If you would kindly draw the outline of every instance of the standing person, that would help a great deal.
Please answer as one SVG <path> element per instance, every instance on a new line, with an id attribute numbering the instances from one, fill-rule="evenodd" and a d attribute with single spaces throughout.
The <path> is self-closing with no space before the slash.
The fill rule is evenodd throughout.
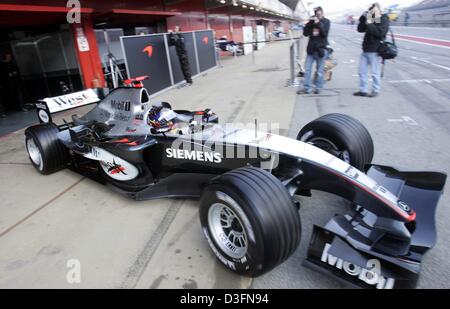
<path id="1" fill-rule="evenodd" d="M 169 30 L 169 46 L 175 46 L 177 55 L 179 59 L 182 71 L 185 79 L 188 85 L 192 85 L 193 84 L 189 61 L 186 48 L 185 49 L 185 44 L 184 39 L 179 32 L 181 30 L 179 26 L 176 26 L 173 32 Z"/>
<path id="2" fill-rule="evenodd" d="M 317 72 L 317 77 L 315 81 L 315 94 L 319 94 L 324 84 L 323 74 L 325 61 L 327 57 L 328 52 L 326 48 L 328 44 L 328 40 L 327 40 L 330 27 L 330 21 L 324 17 L 323 9 L 317 6 L 314 10 L 314 14 L 304 28 L 303 35 L 309 37 L 309 40 L 307 48 L 307 54 L 305 66 L 305 72 L 303 86 L 302 90 L 297 91 L 297 94 L 312 94 L 312 88 L 311 82 L 312 76 L 312 69 L 314 62 L 316 62 Z"/>
<path id="3" fill-rule="evenodd" d="M 354 93 L 355 96 L 370 97 L 377 97 L 380 91 L 381 71 L 381 58 L 378 54 L 378 50 L 380 45 L 380 41 L 384 40 L 389 28 L 389 19 L 387 14 L 382 14 L 380 6 L 378 3 L 374 3 L 359 19 L 358 32 L 365 33 L 362 46 L 363 52 L 360 57 L 359 74 L 359 91 Z M 372 90 L 369 94 L 368 71 L 369 67 L 370 67 L 372 79 Z"/>
<path id="4" fill-rule="evenodd" d="M 24 99 L 22 94 L 21 81 L 19 70 L 15 62 L 11 52 L 7 51 L 2 55 L 0 62 L 0 80 L 2 92 L 4 96 L 4 103 L 10 106 L 12 105 L 16 110 L 27 111 L 29 110 L 25 107 Z"/>
<path id="5" fill-rule="evenodd" d="M 408 26 L 409 22 L 409 20 L 410 16 L 408 12 L 405 13 L 404 22 L 404 26 Z"/>

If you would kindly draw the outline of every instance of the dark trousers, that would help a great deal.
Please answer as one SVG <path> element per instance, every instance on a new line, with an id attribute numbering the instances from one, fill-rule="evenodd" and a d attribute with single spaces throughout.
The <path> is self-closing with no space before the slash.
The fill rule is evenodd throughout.
<path id="1" fill-rule="evenodd" d="M 192 83 L 192 76 L 188 57 L 186 53 L 178 53 L 178 56 L 182 72 L 185 79 L 187 83 Z"/>

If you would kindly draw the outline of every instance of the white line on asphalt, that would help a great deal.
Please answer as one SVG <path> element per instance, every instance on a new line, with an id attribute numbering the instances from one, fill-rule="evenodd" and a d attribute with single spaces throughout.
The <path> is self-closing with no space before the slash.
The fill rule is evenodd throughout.
<path id="1" fill-rule="evenodd" d="M 410 125 L 418 125 L 418 124 L 415 120 L 408 116 L 402 116 L 403 120 Z"/>
<path id="2" fill-rule="evenodd" d="M 406 34 L 398 34 L 401 35 L 406 36 L 414 38 L 419 39 L 431 40 L 436 41 L 448 43 L 450 42 L 449 40 L 440 39 L 424 37 L 422 36 L 418 36 Z"/>
<path id="3" fill-rule="evenodd" d="M 432 59 L 430 58 L 424 57 L 420 57 L 410 56 L 412 59 L 425 61 L 429 61 Z"/>
<path id="4" fill-rule="evenodd" d="M 401 83 L 426 83 L 430 84 L 433 82 L 450 82 L 450 78 L 444 78 L 440 79 L 418 79 L 400 80 L 390 80 L 387 82 L 396 84 Z"/>
<path id="5" fill-rule="evenodd" d="M 401 118 L 397 119 L 387 119 L 388 122 L 403 122 L 409 125 L 413 125 L 414 126 L 418 125 L 418 124 L 415 120 L 408 116 L 401 116 Z"/>
<path id="6" fill-rule="evenodd" d="M 394 38 L 397 40 L 399 40 L 407 42 L 415 43 L 425 45 L 436 47 L 447 48 L 445 49 L 450 49 L 450 47 L 441 45 L 437 45 L 423 42 L 420 42 L 412 40 L 396 37 Z"/>
<path id="7" fill-rule="evenodd" d="M 447 67 L 443 65 L 432 63 L 431 61 L 427 60 L 424 58 L 419 58 L 414 56 L 410 56 L 411 59 L 425 63 L 429 64 L 433 66 L 437 67 L 450 71 L 450 67 Z"/>
<path id="8" fill-rule="evenodd" d="M 450 29 L 448 28 L 430 27 L 419 27 L 401 26 L 391 26 L 391 28 L 398 29 L 420 29 L 435 30 L 450 31 Z"/>

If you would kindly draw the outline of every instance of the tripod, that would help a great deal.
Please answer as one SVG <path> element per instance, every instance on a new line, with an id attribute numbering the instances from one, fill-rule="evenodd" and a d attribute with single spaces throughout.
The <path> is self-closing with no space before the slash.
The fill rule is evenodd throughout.
<path id="1" fill-rule="evenodd" d="M 109 35 L 106 28 L 106 23 L 102 23 L 104 24 L 98 24 L 102 26 L 103 33 L 107 50 L 107 52 L 105 56 L 105 63 L 107 63 L 107 66 L 105 68 L 105 77 L 110 76 L 113 88 L 117 88 L 119 85 L 123 83 L 124 79 L 123 75 L 120 69 L 117 58 L 114 55 L 111 51 Z"/>

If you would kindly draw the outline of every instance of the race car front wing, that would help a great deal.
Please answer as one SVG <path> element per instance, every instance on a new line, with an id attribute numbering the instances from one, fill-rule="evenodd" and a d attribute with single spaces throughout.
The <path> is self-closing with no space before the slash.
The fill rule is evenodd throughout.
<path id="1" fill-rule="evenodd" d="M 366 174 L 389 191 L 397 195 L 406 207 L 410 207 L 417 213 L 413 222 L 403 222 L 378 216 L 357 205 L 349 213 L 342 215 L 336 215 L 323 227 L 315 225 L 304 264 L 308 267 L 326 273 L 355 286 L 366 288 L 388 289 L 395 288 L 416 288 L 421 267 L 421 262 L 426 252 L 436 244 L 436 231 L 435 216 L 437 205 L 446 181 L 446 175 L 438 172 L 416 172 L 400 171 L 391 167 L 376 165 L 371 165 Z"/>

